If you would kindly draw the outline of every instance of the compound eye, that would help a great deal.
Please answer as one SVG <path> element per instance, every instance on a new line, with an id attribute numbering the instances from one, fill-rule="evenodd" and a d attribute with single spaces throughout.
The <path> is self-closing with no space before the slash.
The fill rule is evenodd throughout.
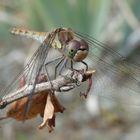
<path id="1" fill-rule="evenodd" d="M 85 40 L 81 39 L 83 40 L 80 40 L 81 45 L 80 48 L 83 49 L 87 50 L 88 52 L 89 48 L 88 44 Z"/>
<path id="2" fill-rule="evenodd" d="M 71 58 L 75 57 L 74 56 L 77 52 L 80 47 L 80 42 L 76 40 L 73 40 L 69 42 L 67 46 L 68 52 L 69 57 Z"/>
<path id="3" fill-rule="evenodd" d="M 68 45 L 70 50 L 73 52 L 79 49 L 80 47 L 80 42 L 76 40 L 71 40 L 73 41 L 70 41 Z"/>

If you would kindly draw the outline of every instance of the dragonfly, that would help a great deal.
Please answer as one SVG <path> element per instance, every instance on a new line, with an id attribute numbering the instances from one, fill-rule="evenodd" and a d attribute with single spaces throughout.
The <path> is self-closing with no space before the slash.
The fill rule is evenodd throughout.
<path id="1" fill-rule="evenodd" d="M 30 103 L 37 84 L 37 78 L 41 73 L 45 71 L 48 77 L 48 80 L 51 81 L 48 71 L 49 64 L 56 62 L 54 70 L 54 79 L 63 72 L 63 70 L 67 68 L 67 66 L 72 70 L 76 70 L 77 68 L 74 64 L 82 64 L 85 71 L 89 70 L 89 65 L 86 61 L 87 58 L 90 62 L 90 65 L 96 70 L 96 74 L 93 78 L 95 82 L 93 86 L 93 93 L 99 96 L 107 97 L 111 99 L 123 96 L 124 97 L 129 96 L 134 97 L 139 96 L 140 90 L 140 83 L 139 78 L 140 68 L 139 64 L 135 63 L 131 63 L 126 60 L 128 59 L 107 45 L 101 42 L 86 34 L 81 33 L 73 30 L 69 28 L 57 28 L 52 30 L 48 32 L 39 32 L 30 30 L 23 28 L 13 28 L 11 33 L 15 35 L 27 37 L 37 41 L 41 44 L 25 66 L 21 73 L 20 72 L 13 81 L 8 87 L 1 91 L 0 98 L 8 94 L 12 91 L 17 91 L 17 86 L 21 78 L 24 77 L 26 78 L 28 84 L 33 84 L 33 88 L 29 97 L 28 100 L 25 112 L 27 112 L 28 108 L 30 107 Z M 61 56 L 55 57 L 51 60 L 47 61 L 49 53 L 51 49 L 57 50 Z M 102 52 L 106 56 L 102 58 L 98 55 L 98 52 Z"/>

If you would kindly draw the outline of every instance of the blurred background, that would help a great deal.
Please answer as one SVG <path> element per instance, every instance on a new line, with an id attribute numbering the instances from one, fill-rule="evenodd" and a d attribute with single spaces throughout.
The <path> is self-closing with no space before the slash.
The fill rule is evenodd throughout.
<path id="1" fill-rule="evenodd" d="M 23 38 L 12 36 L 9 32 L 11 28 L 17 26 L 39 31 L 48 31 L 57 27 L 69 27 L 75 30 L 92 36 L 101 42 L 105 42 L 122 54 L 131 62 L 138 77 L 140 72 L 140 62 L 139 64 L 140 56 L 140 29 L 139 23 L 140 15 L 139 0 L 65 0 L 11 0 L 13 1 L 5 0 L 0 0 L 0 87 L 1 89 L 8 84 L 11 79 L 13 79 L 16 74 L 23 69 L 27 57 L 30 57 L 39 44 L 34 41 Z M 31 140 L 29 139 L 39 140 L 54 139 L 52 140 L 66 139 L 70 140 L 74 139 L 81 140 L 87 139 L 102 140 L 140 140 L 140 106 L 132 104 L 123 104 L 123 102 L 130 100 L 124 96 L 121 101 L 117 100 L 113 100 L 95 95 L 94 94 L 96 90 L 92 89 L 87 100 L 81 99 L 78 94 L 81 88 L 64 94 L 59 94 L 58 97 L 62 104 L 68 109 L 62 114 L 57 114 L 55 131 L 49 134 L 46 129 L 38 131 L 37 126 L 40 122 L 40 117 L 36 118 L 23 124 L 15 121 L 7 120 L 3 122 L 0 122 L 0 140 Z M 91 59 L 88 59 L 91 68 L 92 67 L 92 63 Z M 102 58 L 103 52 L 99 52 L 101 55 L 97 56 Z M 1 110 L 0 115 L 3 116 L 3 112 Z M 92 82 L 96 85 L 96 80 Z M 140 99 L 134 95 L 133 97 Z M 133 65 L 137 63 L 137 66 Z M 102 75 L 100 78 L 104 78 Z M 132 97 L 133 94 L 129 96 Z"/>

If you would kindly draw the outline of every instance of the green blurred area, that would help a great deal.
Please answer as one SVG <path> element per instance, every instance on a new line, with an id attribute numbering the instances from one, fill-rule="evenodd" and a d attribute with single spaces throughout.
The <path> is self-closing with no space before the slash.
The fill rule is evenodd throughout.
<path id="1" fill-rule="evenodd" d="M 126 5 L 138 21 L 139 17 L 139 6 L 138 6 L 140 2 L 137 0 L 132 1 L 132 0 L 125 1 L 97 0 L 58 0 L 60 1 L 52 0 L 14 0 L 10 1 L 4 0 L 0 0 L 0 15 L 1 13 L 0 20 L 0 38 L 1 44 L 6 44 L 4 45 L 8 47 L 14 46 L 13 42 L 13 38 L 10 37 L 9 31 L 13 26 L 17 26 L 26 27 L 30 29 L 41 31 L 48 31 L 53 28 L 60 27 L 69 27 L 77 31 L 91 35 L 95 38 L 99 40 L 110 40 L 118 37 L 118 41 L 120 44 L 123 48 L 126 39 L 130 33 L 134 31 L 133 27 L 126 19 L 124 14 L 122 10 L 126 8 L 124 4 L 128 4 Z M 109 30 L 113 30 L 111 36 L 108 34 Z"/>
<path id="2" fill-rule="evenodd" d="M 9 1 L 1 0 L 0 5 L 0 14 L 1 12 L 0 21 L 0 38 L 1 44 L 6 45 L 3 47 L 8 47 L 9 51 L 12 50 L 12 47 L 17 47 L 14 43 L 14 40 L 9 33 L 10 29 L 15 26 L 26 27 L 30 29 L 41 31 L 48 31 L 53 28 L 62 27 L 69 27 L 75 30 L 85 33 L 93 34 L 96 39 L 98 35 L 99 35 L 104 24 L 104 20 L 106 19 L 108 12 L 110 8 L 111 1 L 109 0 L 101 1 L 103 0 L 93 0 L 95 1 L 89 0 L 85 1 L 77 0 L 58 0 L 60 1 L 52 0 L 29 0 L 31 1 L 25 0 L 17 0 Z M 18 47 L 20 44 L 18 41 Z"/>
<path id="3" fill-rule="evenodd" d="M 0 0 L 0 58 L 12 51 L 18 49 L 27 52 L 31 43 L 26 42 L 25 40 L 21 41 L 19 38 L 13 37 L 9 32 L 12 27 L 17 26 L 22 27 L 26 27 L 33 30 L 40 31 L 48 31 L 53 28 L 62 27 L 69 27 L 77 31 L 88 34 L 99 40 L 108 41 L 111 45 L 119 50 L 120 48 L 126 52 L 125 49 L 126 40 L 130 34 L 138 29 L 138 23 L 140 16 L 140 7 L 139 9 L 140 1 L 138 0 L 123 0 L 125 1 L 117 0 L 55 0 Z M 25 127 L 25 131 L 16 128 L 16 125 L 13 129 L 18 131 L 13 133 L 15 134 L 14 138 L 21 140 L 32 138 L 37 140 L 42 139 L 51 138 L 55 140 L 64 138 L 67 139 L 94 139 L 90 136 L 96 128 L 96 123 L 94 119 L 89 121 L 83 121 L 83 125 L 80 124 L 76 125 L 71 116 L 71 113 L 84 108 L 85 104 L 80 102 L 73 104 L 69 105 L 71 100 L 64 104 L 68 106 L 68 111 L 65 112 L 61 119 L 62 123 L 58 122 L 58 128 L 56 127 L 54 134 L 48 134 L 46 130 L 41 130 L 45 132 L 39 132 L 36 130 L 34 125 L 28 128 Z M 97 139 L 105 140 L 108 138 L 104 137 L 105 128 L 101 128 L 102 134 L 98 134 Z M 113 136 L 110 136 L 110 132 L 106 132 L 107 137 L 109 135 L 111 140 Z M 65 127 L 69 127 L 67 131 L 71 131 L 66 133 L 65 134 L 66 129 Z M 127 12 L 130 16 L 127 20 Z M 130 11 L 132 15 L 128 13 L 128 9 Z M 133 54 L 133 51 L 128 54 L 130 55 Z M 83 115 L 80 113 L 79 118 Z M 134 18 L 134 22 L 130 21 Z M 70 113 L 69 109 L 73 109 Z M 63 129 L 58 130 L 59 127 Z M 129 53 L 129 49 L 131 48 L 127 48 Z M 119 129 L 123 126 L 119 126 Z M 89 114 L 86 112 L 88 117 Z M 109 128 L 113 126 L 108 126 Z M 27 135 L 27 130 L 29 132 Z M 112 117 L 109 113 L 110 117 Z M 118 137 L 114 138 L 117 139 Z M 90 128 L 87 127 L 90 126 Z"/>
<path id="4" fill-rule="evenodd" d="M 10 28 L 14 24 L 18 26 L 23 26 L 36 30 L 50 30 L 51 28 L 62 27 L 69 27 L 79 31 L 87 33 L 90 32 L 98 35 L 100 31 L 104 24 L 104 22 L 107 17 L 108 12 L 110 8 L 110 4 L 113 3 L 109 0 L 103 0 L 105 1 L 99 0 L 89 0 L 85 1 L 77 0 L 60 0 L 58 1 L 54 0 L 48 1 L 50 0 L 29 0 L 31 1 L 25 0 L 21 1 L 13 0 L 12 2 L 8 1 L 8 2 L 3 0 L 1 3 L 1 12 L 3 12 L 7 15 L 12 19 L 13 16 L 13 21 L 9 21 L 8 23 L 7 19 L 4 20 L 2 24 L 0 29 L 2 34 L 7 31 L 8 26 Z M 17 21 L 14 21 L 15 17 Z"/>

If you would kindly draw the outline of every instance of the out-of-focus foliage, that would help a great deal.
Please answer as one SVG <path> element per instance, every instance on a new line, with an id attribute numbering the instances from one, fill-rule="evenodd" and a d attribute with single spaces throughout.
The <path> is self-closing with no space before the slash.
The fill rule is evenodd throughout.
<path id="1" fill-rule="evenodd" d="M 6 19 L 5 18 L 5 23 L 11 26 L 11 25 L 26 26 L 29 28 L 41 30 L 45 30 L 58 27 L 70 27 L 79 31 L 83 32 L 87 32 L 92 30 L 95 34 L 100 31 L 103 25 L 107 15 L 110 8 L 110 4 L 111 4 L 110 0 L 103 1 L 101 0 L 93 0 L 95 1 L 89 0 L 85 1 L 77 0 L 62 0 L 58 1 L 54 0 L 51 1 L 47 0 L 42 0 L 38 1 L 36 0 L 32 0 L 28 1 L 28 0 L 19 1 L 13 0 L 12 2 L 8 2 L 3 0 L 1 3 L 3 10 L 0 12 L 4 12 L 8 18 L 11 18 L 11 21 Z M 13 22 L 12 20 L 14 17 Z"/>

